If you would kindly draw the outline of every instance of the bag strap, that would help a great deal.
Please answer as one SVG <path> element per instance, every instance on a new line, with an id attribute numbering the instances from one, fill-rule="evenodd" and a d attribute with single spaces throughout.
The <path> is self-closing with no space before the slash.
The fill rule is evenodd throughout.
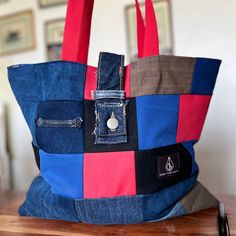
<path id="1" fill-rule="evenodd" d="M 79 62 L 83 64 L 87 64 L 90 36 L 93 7 L 94 5 L 94 0 L 69 0 L 68 3 L 64 35 L 62 50 L 62 60 L 72 61 Z M 154 8 L 153 5 L 152 0 L 145 0 L 145 4 L 146 24 L 144 22 L 139 5 L 138 0 L 136 0 L 137 21 L 137 31 L 138 53 L 139 58 L 150 56 L 159 55 L 159 44 L 157 26 Z"/>

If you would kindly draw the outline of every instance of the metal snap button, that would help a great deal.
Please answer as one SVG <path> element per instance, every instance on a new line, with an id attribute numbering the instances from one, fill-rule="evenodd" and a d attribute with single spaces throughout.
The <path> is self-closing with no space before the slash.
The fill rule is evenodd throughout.
<path id="1" fill-rule="evenodd" d="M 107 126 L 112 132 L 116 131 L 117 127 L 118 129 L 119 123 L 118 121 L 115 117 L 115 116 L 114 112 L 112 112 L 111 117 L 107 122 Z"/>

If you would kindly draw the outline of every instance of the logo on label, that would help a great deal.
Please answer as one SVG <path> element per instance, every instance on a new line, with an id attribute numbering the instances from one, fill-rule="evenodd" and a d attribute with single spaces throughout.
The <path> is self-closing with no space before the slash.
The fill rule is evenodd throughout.
<path id="1" fill-rule="evenodd" d="M 174 153 L 165 156 L 161 156 L 157 157 L 158 173 L 157 172 L 159 180 L 160 179 L 165 178 L 169 178 L 174 176 L 178 174 L 179 174 L 180 170 L 180 158 L 179 153 Z"/>
<path id="2" fill-rule="evenodd" d="M 171 172 L 174 168 L 174 164 L 171 158 L 172 157 L 168 157 L 168 159 L 166 163 L 165 168 L 167 172 Z"/>

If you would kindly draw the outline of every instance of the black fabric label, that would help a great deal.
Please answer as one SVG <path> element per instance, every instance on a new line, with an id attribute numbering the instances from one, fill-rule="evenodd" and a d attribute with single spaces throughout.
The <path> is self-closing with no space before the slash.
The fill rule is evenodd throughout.
<path id="1" fill-rule="evenodd" d="M 174 176 L 180 172 L 180 158 L 179 153 L 175 153 L 170 155 L 162 156 L 158 157 L 158 172 L 157 174 L 159 179 L 169 178 Z"/>

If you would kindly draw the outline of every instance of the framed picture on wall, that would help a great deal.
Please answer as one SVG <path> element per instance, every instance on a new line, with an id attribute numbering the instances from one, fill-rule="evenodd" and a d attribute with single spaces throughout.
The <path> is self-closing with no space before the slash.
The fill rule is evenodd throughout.
<path id="1" fill-rule="evenodd" d="M 65 4 L 69 1 L 67 0 L 38 0 L 39 6 L 42 8 L 44 8 L 58 5 Z"/>
<path id="2" fill-rule="evenodd" d="M 160 52 L 162 54 L 172 54 L 173 52 L 173 35 L 172 30 L 171 11 L 170 0 L 155 0 L 153 1 L 157 19 L 158 25 L 159 36 Z M 136 8 L 134 4 L 126 7 L 126 23 L 128 34 L 128 45 L 130 60 L 133 61 L 137 59 L 137 44 L 136 21 Z M 140 3 L 141 10 L 144 17 L 145 7 L 143 2 L 141 5 Z"/>
<path id="3" fill-rule="evenodd" d="M 28 11 L 25 11 L 9 15 L 2 17 L 0 17 L 0 56 L 9 54 L 14 53 L 21 52 L 29 50 L 34 49 L 36 45 L 35 41 L 34 26 L 34 21 L 33 12 L 30 10 L 26 10 Z"/>
<path id="4" fill-rule="evenodd" d="M 60 60 L 61 58 L 62 46 L 64 30 L 65 19 L 58 19 L 54 20 L 46 22 L 45 27 L 46 42 L 47 50 L 47 56 L 49 61 L 51 61 Z"/>

